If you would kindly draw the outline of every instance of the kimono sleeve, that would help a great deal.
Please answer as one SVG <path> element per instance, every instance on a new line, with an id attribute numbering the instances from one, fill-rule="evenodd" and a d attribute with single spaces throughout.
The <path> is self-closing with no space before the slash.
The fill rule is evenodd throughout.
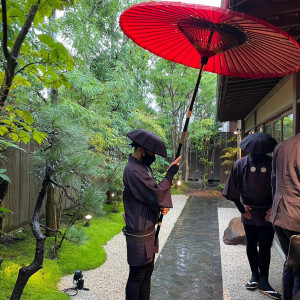
<path id="1" fill-rule="evenodd" d="M 239 200 L 240 198 L 240 186 L 239 181 L 241 174 L 240 166 L 239 166 L 238 162 L 235 162 L 233 166 L 228 179 L 226 185 L 222 194 L 226 199 L 231 200 Z"/>
<path id="2" fill-rule="evenodd" d="M 131 192 L 135 199 L 155 209 L 156 208 L 160 207 L 173 208 L 171 198 L 170 187 L 171 187 L 169 182 L 165 177 L 161 183 L 157 184 L 155 178 L 151 177 L 146 173 L 139 170 L 132 170 L 127 172 L 125 180 Z"/>

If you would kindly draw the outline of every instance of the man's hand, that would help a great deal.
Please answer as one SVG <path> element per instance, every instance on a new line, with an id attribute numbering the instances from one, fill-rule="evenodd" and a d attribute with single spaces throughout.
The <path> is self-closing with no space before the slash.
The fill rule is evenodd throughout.
<path id="1" fill-rule="evenodd" d="M 266 213 L 265 219 L 268 223 L 269 222 L 271 213 L 271 207 Z"/>
<path id="2" fill-rule="evenodd" d="M 245 212 L 246 213 L 242 214 L 245 218 L 250 219 L 252 219 L 252 215 L 250 211 L 252 210 L 252 208 L 246 205 L 244 205 L 245 211 Z"/>
<path id="3" fill-rule="evenodd" d="M 161 213 L 162 215 L 166 215 L 169 211 L 171 209 L 167 208 L 161 208 Z"/>

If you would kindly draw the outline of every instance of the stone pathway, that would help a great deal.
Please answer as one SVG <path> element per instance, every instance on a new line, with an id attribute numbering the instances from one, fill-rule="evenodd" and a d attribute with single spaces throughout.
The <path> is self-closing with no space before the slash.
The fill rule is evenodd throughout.
<path id="1" fill-rule="evenodd" d="M 219 231 L 217 210 L 218 206 L 232 206 L 229 202 L 216 197 L 196 197 L 194 196 L 189 198 L 168 239 L 155 265 L 155 270 L 152 277 L 152 286 L 151 299 L 172 300 L 180 299 L 197 300 L 215 299 L 216 300 L 223 299 L 222 278 L 219 239 Z"/>

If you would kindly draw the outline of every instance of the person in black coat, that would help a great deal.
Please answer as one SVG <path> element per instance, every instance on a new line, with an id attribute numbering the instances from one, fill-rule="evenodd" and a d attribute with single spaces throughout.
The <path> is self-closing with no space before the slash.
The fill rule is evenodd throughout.
<path id="1" fill-rule="evenodd" d="M 134 148 L 133 154 L 129 156 L 128 162 L 124 170 L 123 179 L 124 187 L 123 198 L 126 226 L 122 229 L 126 237 L 127 251 L 127 260 L 130 268 L 128 280 L 126 286 L 126 300 L 148 300 L 150 296 L 150 289 L 151 277 L 154 267 L 154 256 L 158 251 L 158 240 L 155 245 L 155 225 L 157 224 L 160 212 L 165 216 L 172 207 L 172 203 L 170 190 L 173 178 L 179 169 L 178 162 L 180 157 L 171 164 L 163 180 L 158 184 L 153 176 L 151 165 L 155 160 L 155 154 L 163 156 L 167 156 L 166 149 L 164 144 L 159 137 L 146 130 L 138 129 L 129 133 L 128 137 L 133 141 L 132 145 Z"/>
<path id="2" fill-rule="evenodd" d="M 274 230 L 272 224 L 269 220 L 272 206 L 272 191 L 271 182 L 272 160 L 266 153 L 272 152 L 277 142 L 268 135 L 261 133 L 256 133 L 245 138 L 240 145 L 242 149 L 250 153 L 250 154 L 239 159 L 234 163 L 223 193 L 225 198 L 234 202 L 241 213 L 241 218 L 245 231 L 247 243 L 246 249 L 252 275 L 250 280 L 246 284 L 246 288 L 253 290 L 258 287 L 260 292 L 274 299 L 281 299 L 281 295 L 272 288 L 268 281 L 272 242 L 274 237 Z M 263 144 L 255 144 L 262 139 Z M 271 140 L 272 146 L 268 147 Z M 257 245 L 259 245 L 259 251 L 257 251 Z"/>

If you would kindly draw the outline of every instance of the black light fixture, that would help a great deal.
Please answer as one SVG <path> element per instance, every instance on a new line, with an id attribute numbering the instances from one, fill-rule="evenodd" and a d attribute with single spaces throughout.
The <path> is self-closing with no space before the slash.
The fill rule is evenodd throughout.
<path id="1" fill-rule="evenodd" d="M 90 221 L 92 218 L 92 216 L 91 215 L 87 215 L 85 216 L 86 224 L 83 226 L 88 227 L 90 226 Z"/>

